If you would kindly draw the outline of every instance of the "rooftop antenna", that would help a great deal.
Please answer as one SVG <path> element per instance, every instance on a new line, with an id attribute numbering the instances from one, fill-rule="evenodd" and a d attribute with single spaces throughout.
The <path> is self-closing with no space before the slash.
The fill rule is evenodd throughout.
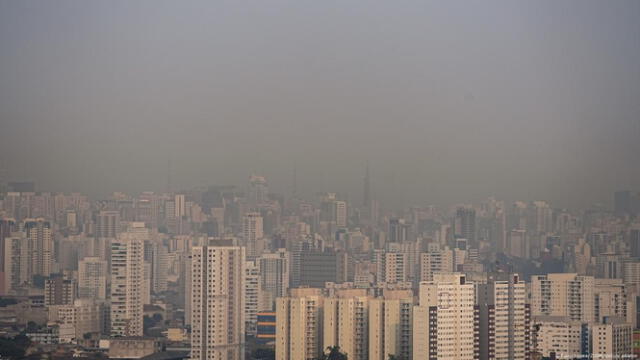
<path id="1" fill-rule="evenodd" d="M 167 163 L 167 193 L 170 194 L 172 190 L 171 173 L 171 159 L 169 156 Z"/>
<path id="2" fill-rule="evenodd" d="M 295 161 L 294 160 L 293 169 L 292 190 L 292 194 L 293 198 L 296 198 L 297 196 L 297 166 Z"/>
<path id="3" fill-rule="evenodd" d="M 370 206 L 371 202 L 371 196 L 370 177 L 369 162 L 367 159 L 366 164 L 364 181 L 363 196 L 363 205 L 366 207 Z"/>

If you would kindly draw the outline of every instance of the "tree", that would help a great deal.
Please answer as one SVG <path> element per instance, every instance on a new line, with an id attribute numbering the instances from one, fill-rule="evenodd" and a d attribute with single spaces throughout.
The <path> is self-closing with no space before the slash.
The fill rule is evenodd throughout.
<path id="1" fill-rule="evenodd" d="M 30 321 L 27 323 L 26 330 L 27 333 L 36 332 L 39 328 L 38 323 L 37 325 L 34 321 Z"/>
<path id="2" fill-rule="evenodd" d="M 26 336 L 22 335 L 18 335 L 12 339 L 4 338 L 0 338 L 0 358 L 17 359 L 25 358 L 24 357 L 26 350 L 31 344 L 30 340 Z"/>
<path id="3" fill-rule="evenodd" d="M 329 346 L 325 351 L 321 359 L 324 360 L 346 360 L 348 359 L 347 354 L 344 353 L 340 351 L 340 347 L 338 346 Z"/>

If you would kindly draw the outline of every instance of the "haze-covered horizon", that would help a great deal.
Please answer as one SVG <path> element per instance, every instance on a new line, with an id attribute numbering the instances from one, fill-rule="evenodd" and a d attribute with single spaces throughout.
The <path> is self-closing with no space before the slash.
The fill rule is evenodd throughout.
<path id="1" fill-rule="evenodd" d="M 34 179 L 41 190 L 82 192 L 99 197 L 115 191 L 166 191 L 169 160 L 173 189 L 220 184 L 245 186 L 251 173 L 264 175 L 275 192 L 290 194 L 295 163 L 299 193 L 308 196 L 320 191 L 346 192 L 355 203 L 361 200 L 365 162 L 370 163 L 374 195 L 388 206 L 472 202 L 491 196 L 507 199 L 545 199 L 558 206 L 575 207 L 610 201 L 613 190 L 640 190 L 640 5 L 639 1 L 448 1 L 428 2 L 326 1 L 220 2 L 196 1 L 52 1 L 2 1 L 0 5 L 0 161 L 8 180 Z"/>

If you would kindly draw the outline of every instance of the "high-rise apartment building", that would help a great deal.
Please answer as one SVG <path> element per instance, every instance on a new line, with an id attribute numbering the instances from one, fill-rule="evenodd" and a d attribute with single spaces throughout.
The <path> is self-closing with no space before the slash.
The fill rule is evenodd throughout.
<path id="1" fill-rule="evenodd" d="M 425 253 L 420 254 L 420 281 L 433 281 L 433 274 L 440 272 L 453 272 L 453 251 L 446 246 L 441 249 L 438 243 L 429 244 L 428 251 Z"/>
<path id="2" fill-rule="evenodd" d="M 376 250 L 374 253 L 377 270 L 377 281 L 392 284 L 408 281 L 410 273 L 409 254 L 405 252 L 389 252 L 382 250 Z"/>
<path id="3" fill-rule="evenodd" d="M 531 225 L 528 230 L 536 234 L 543 234 L 551 231 L 552 227 L 552 210 L 550 206 L 547 202 L 543 201 L 534 201 L 532 202 L 530 218 L 529 222 Z"/>
<path id="4" fill-rule="evenodd" d="M 541 316 L 535 318 L 534 325 L 534 347 L 535 351 L 544 357 L 549 357 L 553 354 L 560 359 L 565 358 L 569 359 L 582 357 L 580 355 L 588 351 L 588 345 L 584 344 L 586 328 L 580 321 L 571 321 L 564 317 L 552 316 Z"/>
<path id="5" fill-rule="evenodd" d="M 0 218 L 0 296 L 8 294 L 8 288 L 5 282 L 6 275 L 5 274 L 6 270 L 5 269 L 5 239 L 11 236 L 11 234 L 17 230 L 17 228 L 15 220 L 10 218 Z"/>
<path id="6" fill-rule="evenodd" d="M 478 284 L 476 288 L 476 301 L 479 308 L 480 317 L 480 360 L 523 360 L 527 359 L 529 345 L 528 342 L 529 318 L 526 307 L 526 285 L 517 274 L 511 274 L 505 280 L 491 279 L 486 284 Z"/>
<path id="7" fill-rule="evenodd" d="M 83 299 L 76 299 L 73 303 L 65 305 L 53 305 L 48 307 L 48 321 L 56 324 L 61 328 L 61 333 L 65 332 L 68 339 L 66 342 L 76 341 L 83 338 L 87 334 L 100 334 L 104 332 L 105 326 L 105 314 L 106 308 L 103 302 L 96 301 L 92 299 L 87 298 Z"/>
<path id="8" fill-rule="evenodd" d="M 640 289 L 640 261 L 634 260 L 636 261 L 628 261 L 624 262 L 623 267 L 623 281 L 625 284 L 637 286 Z"/>
<path id="9" fill-rule="evenodd" d="M 45 306 L 58 305 L 68 305 L 73 304 L 77 296 L 77 282 L 72 279 L 65 279 L 61 276 L 54 276 L 45 280 L 44 296 Z"/>
<path id="10" fill-rule="evenodd" d="M 118 233 L 120 232 L 120 213 L 117 211 L 104 210 L 99 212 L 96 216 L 96 221 L 95 234 L 96 238 L 116 238 Z"/>
<path id="11" fill-rule="evenodd" d="M 144 242 L 149 238 L 148 229 L 144 228 L 144 223 L 134 222 L 129 224 L 127 231 L 122 233 L 112 242 L 111 255 L 111 332 L 112 336 L 143 336 L 143 300 L 142 296 L 144 272 Z"/>
<path id="12" fill-rule="evenodd" d="M 555 273 L 557 274 L 538 275 L 532 276 L 531 282 L 531 302 L 532 316 L 544 316 L 565 317 L 572 321 L 592 322 L 596 320 L 594 302 L 594 278 L 590 276 L 580 276 L 574 273 Z"/>
<path id="13" fill-rule="evenodd" d="M 590 350 L 589 352 L 590 358 L 622 358 L 629 357 L 633 352 L 633 326 L 625 322 L 623 318 L 613 317 L 611 318 L 605 318 L 603 323 L 599 324 L 592 324 L 589 327 Z"/>
<path id="14" fill-rule="evenodd" d="M 475 298 L 475 291 L 474 284 L 466 281 L 466 276 L 459 273 L 435 273 L 433 282 L 420 282 L 419 305 L 414 307 L 413 332 L 413 360 L 436 359 L 447 359 L 471 360 L 479 358 L 479 319 L 474 302 Z"/>
<path id="15" fill-rule="evenodd" d="M 472 244 L 474 244 L 476 236 L 476 213 L 474 209 L 470 207 L 459 207 L 456 211 L 453 225 L 454 231 L 454 238 L 461 238 L 466 239 Z"/>
<path id="16" fill-rule="evenodd" d="M 636 258 L 640 258 L 640 224 L 635 224 L 637 225 L 633 225 L 629 231 L 629 244 L 631 252 L 631 257 Z"/>
<path id="17" fill-rule="evenodd" d="M 191 279 L 191 359 L 233 359 L 244 359 L 245 313 L 245 263 L 246 259 L 244 247 L 235 246 L 231 240 L 215 240 L 206 245 L 193 247 L 191 263 L 192 274 Z"/>
<path id="18" fill-rule="evenodd" d="M 15 294 L 22 286 L 31 282 L 32 280 L 31 266 L 30 241 L 23 232 L 13 232 L 10 236 L 5 238 L 4 259 L 4 278 L 5 292 L 8 294 Z"/>
<path id="19" fill-rule="evenodd" d="M 102 300 L 106 299 L 107 293 L 108 266 L 108 262 L 97 257 L 86 257 L 78 262 L 78 294 L 80 298 L 88 298 Z"/>
<path id="20" fill-rule="evenodd" d="M 606 359 L 625 358 L 632 356 L 633 340 L 633 326 L 620 317 L 605 318 L 603 323 L 587 323 L 579 321 L 572 321 L 565 317 L 549 316 L 540 316 L 535 318 L 534 339 L 535 352 L 545 358 L 552 357 L 558 359 Z"/>
<path id="21" fill-rule="evenodd" d="M 339 346 L 342 352 L 348 353 L 349 359 L 360 360 L 369 360 L 368 334 L 369 326 L 368 322 L 369 314 L 369 298 L 364 290 L 361 290 L 362 294 L 354 296 L 325 298 L 324 302 L 322 327 L 323 331 L 323 349 L 334 346 Z"/>
<path id="22" fill-rule="evenodd" d="M 347 256 L 345 252 L 323 251 L 302 251 L 299 255 L 299 285 L 320 288 L 324 287 L 326 282 L 332 282 L 341 283 L 345 281 Z"/>
<path id="23" fill-rule="evenodd" d="M 167 246 L 159 242 L 153 242 L 151 245 L 151 291 L 156 294 L 166 291 L 168 287 L 167 279 L 168 273 L 168 251 Z"/>
<path id="24" fill-rule="evenodd" d="M 243 218 L 242 227 L 243 239 L 247 249 L 247 258 L 254 259 L 260 255 L 264 247 L 263 238 L 264 238 L 263 227 L 263 219 L 259 212 L 249 212 Z"/>
<path id="25" fill-rule="evenodd" d="M 507 247 L 508 254 L 513 257 L 522 258 L 528 258 L 530 252 L 528 238 L 526 230 L 514 229 L 508 232 L 508 238 L 509 241 Z"/>
<path id="26" fill-rule="evenodd" d="M 175 194 L 174 199 L 174 217 L 178 219 L 179 219 L 185 216 L 186 214 L 185 195 L 183 194 Z"/>
<path id="27" fill-rule="evenodd" d="M 389 220 L 388 231 L 388 237 L 387 242 L 394 243 L 402 243 L 407 241 L 409 236 L 409 226 L 404 219 L 398 218 L 393 218 Z"/>
<path id="28" fill-rule="evenodd" d="M 595 321 L 602 323 L 607 319 L 616 318 L 621 318 L 626 320 L 631 324 L 635 324 L 636 320 L 636 307 L 635 294 L 630 292 L 629 285 L 623 283 L 621 279 L 600 279 L 596 278 L 594 282 L 594 313 Z"/>
<path id="29" fill-rule="evenodd" d="M 280 249 L 273 253 L 268 253 L 262 254 L 258 260 L 259 269 L 261 276 L 261 286 L 263 291 L 268 292 L 272 302 L 275 303 L 275 299 L 279 297 L 283 297 L 287 295 L 287 291 L 290 283 L 290 276 L 291 260 L 290 253 L 284 249 Z"/>
<path id="30" fill-rule="evenodd" d="M 323 350 L 322 329 L 324 298 L 320 289 L 310 288 L 290 289 L 291 293 L 289 297 L 277 298 L 276 303 L 276 360 L 311 360 L 319 358 Z"/>
<path id="31" fill-rule="evenodd" d="M 245 267 L 244 289 L 245 304 L 244 313 L 245 321 L 245 331 L 249 334 L 255 335 L 257 328 L 257 314 L 260 309 L 261 297 L 261 277 L 260 268 L 252 261 L 247 261 Z"/>
<path id="32" fill-rule="evenodd" d="M 42 217 L 37 219 L 27 219 L 24 223 L 24 231 L 29 239 L 30 247 L 29 251 L 31 258 L 31 275 L 40 275 L 46 277 L 48 277 L 52 272 L 54 256 L 54 244 L 52 230 L 50 222 L 45 220 Z"/>
<path id="33" fill-rule="evenodd" d="M 385 290 L 382 297 L 373 298 L 369 300 L 369 309 L 368 320 L 369 326 L 368 333 L 369 359 L 374 360 L 387 360 L 389 355 L 393 355 L 397 358 L 411 359 L 413 350 L 413 340 L 412 329 L 414 324 L 413 309 L 415 304 L 412 290 Z"/>
<path id="34" fill-rule="evenodd" d="M 347 202 L 345 201 L 338 200 L 334 202 L 335 210 L 335 216 L 336 226 L 339 228 L 343 228 L 347 226 Z"/>

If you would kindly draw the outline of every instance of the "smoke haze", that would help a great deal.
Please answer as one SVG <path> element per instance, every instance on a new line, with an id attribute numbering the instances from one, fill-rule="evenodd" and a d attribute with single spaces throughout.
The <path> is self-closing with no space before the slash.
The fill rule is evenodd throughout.
<path id="1" fill-rule="evenodd" d="M 245 184 L 251 172 L 265 175 L 276 192 L 290 193 L 295 163 L 299 190 L 307 195 L 322 190 L 345 192 L 359 202 L 365 163 L 370 162 L 374 195 L 391 206 L 472 201 L 492 195 L 509 199 L 545 199 L 562 206 L 579 206 L 609 200 L 612 190 L 640 188 L 640 1 L 393 1 L 285 1 L 251 2 L 225 1 L 6 1 L 0 1 L 0 162 L 11 179 L 34 179 L 41 190 L 86 192 L 99 197 L 114 191 L 166 191 L 169 161 L 174 189 L 213 184 Z"/>

